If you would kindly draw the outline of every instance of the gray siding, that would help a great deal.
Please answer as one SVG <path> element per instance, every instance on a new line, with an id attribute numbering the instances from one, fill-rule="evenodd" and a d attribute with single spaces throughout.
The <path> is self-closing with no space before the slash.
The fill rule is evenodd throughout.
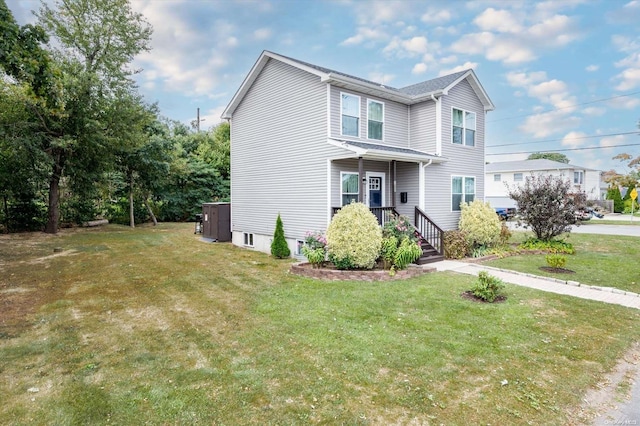
<path id="1" fill-rule="evenodd" d="M 286 238 L 302 238 L 307 230 L 325 229 L 328 211 L 327 204 L 327 157 L 336 154 L 337 149 L 327 144 L 327 86 L 319 81 L 318 77 L 275 60 L 269 60 L 234 113 L 231 125 L 231 181 L 232 231 L 268 235 L 273 235 L 277 213 L 282 215 Z"/>
<path id="2" fill-rule="evenodd" d="M 419 165 L 416 163 L 396 162 L 396 192 L 397 196 L 396 201 L 396 210 L 402 215 L 408 216 L 413 224 L 415 206 L 418 206 L 419 202 Z M 407 203 L 400 203 L 400 192 L 407 192 Z"/>
<path id="3" fill-rule="evenodd" d="M 336 160 L 332 162 L 331 181 L 331 188 L 332 192 L 331 199 L 331 203 L 332 207 L 341 207 L 341 172 L 347 172 L 358 173 L 358 159 L 346 159 L 344 160 Z M 384 173 L 384 206 L 390 206 L 392 199 L 391 189 L 390 162 L 376 161 L 364 160 L 364 172 L 375 172 Z"/>
<path id="4" fill-rule="evenodd" d="M 459 218 L 459 212 L 453 212 L 451 208 L 451 176 L 474 176 L 476 184 L 476 199 L 484 199 L 484 164 L 485 142 L 484 138 L 485 120 L 485 113 L 482 104 L 469 84 L 465 79 L 450 90 L 448 95 L 442 97 L 442 156 L 449 158 L 447 163 L 430 165 L 425 169 L 426 189 L 426 212 L 443 229 L 457 229 Z M 453 107 L 476 112 L 476 135 L 474 147 L 461 146 L 452 144 L 452 130 L 451 126 L 452 112 Z"/>
<path id="5" fill-rule="evenodd" d="M 343 89 L 339 87 L 332 86 L 331 91 L 331 137 L 338 139 L 349 139 L 395 146 L 408 147 L 408 106 L 393 101 L 381 99 L 358 92 Z M 360 137 L 357 138 L 341 135 L 341 92 L 352 94 L 360 97 Z M 367 139 L 367 98 L 384 103 L 384 110 L 383 141 Z"/>
<path id="6" fill-rule="evenodd" d="M 410 106 L 410 148 L 430 153 L 435 153 L 436 149 L 436 111 L 435 102 L 428 101 Z"/>

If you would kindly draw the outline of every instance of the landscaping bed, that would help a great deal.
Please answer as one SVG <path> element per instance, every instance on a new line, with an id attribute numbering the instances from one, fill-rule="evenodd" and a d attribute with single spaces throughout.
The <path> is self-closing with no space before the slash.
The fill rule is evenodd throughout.
<path id="1" fill-rule="evenodd" d="M 426 273 L 435 272 L 435 268 L 424 267 L 417 265 L 409 265 L 407 269 L 391 272 L 385 269 L 361 270 L 339 270 L 331 266 L 324 266 L 317 268 L 307 262 L 297 263 L 292 265 L 290 270 L 292 274 L 317 279 L 334 281 L 340 280 L 377 281 L 389 281 L 416 277 Z"/>

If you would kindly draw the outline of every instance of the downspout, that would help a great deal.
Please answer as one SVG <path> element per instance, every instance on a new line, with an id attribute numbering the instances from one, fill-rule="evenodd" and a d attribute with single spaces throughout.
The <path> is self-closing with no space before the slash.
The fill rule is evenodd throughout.
<path id="1" fill-rule="evenodd" d="M 419 163 L 419 208 L 423 211 L 425 211 L 426 193 L 425 171 L 426 167 L 432 164 L 433 160 L 429 158 L 429 161 L 425 164 L 422 162 Z"/>

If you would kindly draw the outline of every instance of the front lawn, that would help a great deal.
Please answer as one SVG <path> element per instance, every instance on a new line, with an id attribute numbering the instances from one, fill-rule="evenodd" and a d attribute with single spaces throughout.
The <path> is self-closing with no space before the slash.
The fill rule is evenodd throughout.
<path id="1" fill-rule="evenodd" d="M 0 236 L 0 292 L 2 303 L 0 314 L 0 424 L 8 424 L 396 424 L 576 424 L 585 419 L 573 417 L 585 391 L 596 384 L 633 342 L 640 340 L 640 311 L 506 285 L 507 302 L 489 305 L 463 299 L 460 294 L 471 287 L 474 277 L 443 272 L 391 283 L 320 282 L 287 274 L 289 263 L 225 244 L 202 243 L 189 224 L 162 224 L 156 228 L 107 227 L 63 232 L 59 237 L 36 234 Z"/>
<path id="2" fill-rule="evenodd" d="M 640 294 L 640 268 L 635 260 L 640 259 L 640 241 L 638 237 L 571 233 L 565 235 L 565 240 L 573 245 L 576 251 L 576 255 L 566 255 L 566 263 L 565 268 L 576 272 L 572 274 L 564 274 L 552 273 L 539 269 L 547 265 L 544 255 L 537 255 L 525 254 L 484 262 L 485 265 L 566 280 L 576 281 L 586 284 L 607 287 L 612 287 Z M 513 232 L 513 241 L 521 241 L 527 236 L 531 236 L 532 232 Z"/>

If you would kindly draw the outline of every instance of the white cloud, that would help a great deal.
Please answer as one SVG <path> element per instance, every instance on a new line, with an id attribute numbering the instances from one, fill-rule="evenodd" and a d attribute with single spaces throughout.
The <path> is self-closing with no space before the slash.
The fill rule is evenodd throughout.
<path id="1" fill-rule="evenodd" d="M 524 72 L 510 72 L 506 74 L 507 80 L 510 85 L 516 87 L 520 87 L 527 88 L 533 84 L 541 82 L 547 79 L 547 74 L 543 71 L 536 72 L 532 72 L 528 73 Z"/>
<path id="2" fill-rule="evenodd" d="M 574 148 L 580 147 L 584 143 L 585 139 L 584 138 L 588 134 L 581 132 L 573 131 L 566 134 L 562 140 L 561 145 L 565 147 Z"/>
<path id="3" fill-rule="evenodd" d="M 599 65 L 598 65 L 593 64 L 586 67 L 585 70 L 589 72 L 594 72 L 598 70 L 599 69 Z"/>
<path id="4" fill-rule="evenodd" d="M 640 106 L 640 99 L 637 98 L 621 97 L 619 98 L 612 99 L 608 101 L 608 106 L 618 109 L 630 109 L 628 110 L 634 109 Z"/>
<path id="5" fill-rule="evenodd" d="M 383 23 L 393 22 L 403 16 L 409 15 L 413 6 L 410 2 L 399 0 L 371 0 L 369 1 L 357 1 L 349 4 L 353 6 L 358 24 L 362 26 L 368 26 L 377 25 Z"/>
<path id="6" fill-rule="evenodd" d="M 413 74 L 417 75 L 425 73 L 427 71 L 428 67 L 425 63 L 419 63 L 415 64 L 412 70 L 412 74 Z"/>
<path id="7" fill-rule="evenodd" d="M 580 124 L 580 118 L 573 116 L 567 116 L 566 111 L 552 111 L 538 114 L 527 117 L 525 121 L 520 127 L 521 130 L 538 138 L 546 137 L 563 132 L 567 132 L 576 127 Z"/>
<path id="8" fill-rule="evenodd" d="M 450 74 L 469 69 L 476 69 L 478 65 L 478 63 L 474 62 L 466 62 L 463 64 L 450 69 L 444 69 L 439 72 L 439 76 L 447 75 Z"/>
<path id="9" fill-rule="evenodd" d="M 387 85 L 396 77 L 394 74 L 388 74 L 377 72 L 373 72 L 369 73 L 368 78 L 371 81 L 376 82 L 380 84 Z"/>
<path id="10" fill-rule="evenodd" d="M 261 29 L 256 29 L 253 33 L 254 38 L 259 41 L 261 41 L 269 39 L 272 35 L 272 30 L 269 28 L 259 28 Z"/>
<path id="11" fill-rule="evenodd" d="M 581 110 L 581 111 L 584 115 L 591 116 L 601 116 L 605 114 L 606 113 L 606 109 L 605 108 L 597 107 L 588 107 Z"/>
<path id="12" fill-rule="evenodd" d="M 488 8 L 474 19 L 474 23 L 483 31 L 495 31 L 501 33 L 517 33 L 522 31 L 522 26 L 508 10 L 497 10 L 492 8 Z"/>
<path id="13" fill-rule="evenodd" d="M 426 37 L 422 36 L 417 36 L 412 38 L 403 40 L 395 36 L 388 45 L 383 49 L 383 53 L 388 54 L 396 54 L 399 58 L 408 57 L 414 57 L 421 54 L 425 54 L 429 50 L 430 46 Z M 433 46 L 437 48 L 439 46 Z"/>
<path id="14" fill-rule="evenodd" d="M 614 147 L 621 144 L 625 141 L 625 139 L 624 135 L 618 135 L 616 136 L 610 136 L 604 137 L 600 140 L 599 145 L 602 147 Z"/>
<path id="15" fill-rule="evenodd" d="M 450 11 L 446 9 L 439 9 L 429 8 L 426 13 L 421 16 L 421 21 L 428 24 L 442 24 L 448 22 L 453 17 Z"/>
<path id="16" fill-rule="evenodd" d="M 374 29 L 367 27 L 358 27 L 357 32 L 355 35 L 348 38 L 341 42 L 340 44 L 346 46 L 359 45 L 371 41 L 375 42 L 387 40 L 388 36 L 384 30 L 378 29 Z"/>
<path id="17" fill-rule="evenodd" d="M 468 34 L 463 36 L 457 41 L 452 44 L 451 49 L 453 52 L 474 55 L 480 55 L 484 54 L 487 59 L 494 61 L 501 61 L 507 64 L 515 64 L 532 61 L 536 56 L 527 44 L 520 42 L 514 38 L 498 36 L 490 32 L 481 32 L 483 33 Z"/>

